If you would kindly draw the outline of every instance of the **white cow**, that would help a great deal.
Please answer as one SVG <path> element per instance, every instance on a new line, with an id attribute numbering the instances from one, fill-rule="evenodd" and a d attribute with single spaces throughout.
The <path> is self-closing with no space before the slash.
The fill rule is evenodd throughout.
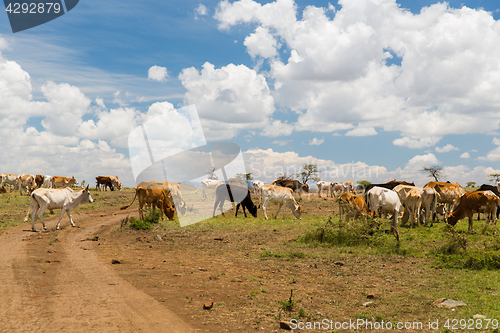
<path id="1" fill-rule="evenodd" d="M 18 176 L 13 174 L 8 173 L 4 173 L 0 175 L 1 182 L 0 180 L 0 188 L 7 184 L 14 187 L 15 190 L 17 185 L 17 180 Z"/>
<path id="2" fill-rule="evenodd" d="M 65 212 L 66 212 L 70 220 L 72 226 L 75 227 L 75 224 L 72 218 L 70 210 L 82 203 L 92 203 L 93 200 L 88 190 L 89 186 L 82 190 L 74 190 L 70 188 L 56 189 L 52 189 L 40 188 L 34 191 L 31 195 L 30 207 L 24 221 L 28 220 L 31 205 L 33 205 L 32 220 L 32 230 L 36 231 L 34 224 L 35 219 L 35 215 L 38 215 L 42 223 L 44 231 L 46 226 L 42 216 L 46 209 L 62 209 L 56 228 L 59 229 L 61 220 Z"/>
<path id="3" fill-rule="evenodd" d="M 338 182 L 332 182 L 331 185 L 331 190 L 332 196 L 335 196 L 336 192 L 339 191 L 340 191 L 339 196 L 344 193 L 349 193 L 351 192 L 351 188 L 350 184 L 346 183 Z"/>
<path id="4" fill-rule="evenodd" d="M 402 211 L 403 207 L 397 193 L 391 190 L 384 188 L 375 186 L 366 193 L 366 199 L 368 207 L 372 210 L 377 212 L 381 215 L 385 213 L 389 213 L 392 214 L 392 229 L 394 233 L 397 240 L 399 241 L 399 233 L 397 228 L 399 213 Z"/>
<path id="5" fill-rule="evenodd" d="M 52 176 L 48 175 L 44 175 L 43 178 L 43 182 L 41 187 L 44 188 L 52 188 Z"/>
<path id="6" fill-rule="evenodd" d="M 209 189 L 215 189 L 220 185 L 224 183 L 220 180 L 209 179 L 205 179 L 200 183 L 202 184 L 203 196 L 205 199 L 206 197 L 206 190 Z M 215 195 L 215 190 L 213 195 L 214 197 Z M 196 193 L 198 191 L 197 189 Z"/>
<path id="7" fill-rule="evenodd" d="M 302 207 L 298 205 L 293 196 L 293 191 L 291 188 L 287 188 L 275 185 L 263 185 L 261 189 L 261 202 L 263 202 L 263 210 L 265 218 L 268 219 L 267 214 L 267 206 L 269 202 L 279 204 L 277 213 L 276 211 L 275 219 L 276 219 L 281 208 L 283 205 L 283 217 L 285 220 L 285 210 L 287 207 L 291 209 L 293 214 L 297 219 L 301 219 Z"/>
<path id="8" fill-rule="evenodd" d="M 261 189 L 265 184 L 264 182 L 257 180 L 256 179 L 253 183 L 253 191 L 255 195 L 256 195 L 260 202 L 261 196 Z M 263 203 L 259 202 L 259 206 Z"/>
<path id="9" fill-rule="evenodd" d="M 321 193 L 322 191 L 326 191 L 327 195 L 327 197 L 331 196 L 331 182 L 321 181 L 320 181 L 316 184 L 318 188 L 318 197 L 321 197 Z"/>
<path id="10" fill-rule="evenodd" d="M 35 180 L 35 176 L 26 174 L 22 174 L 17 177 L 17 185 L 16 185 L 19 189 L 20 195 L 24 194 L 23 193 L 23 190 L 30 194 L 35 188 L 36 186 Z"/>

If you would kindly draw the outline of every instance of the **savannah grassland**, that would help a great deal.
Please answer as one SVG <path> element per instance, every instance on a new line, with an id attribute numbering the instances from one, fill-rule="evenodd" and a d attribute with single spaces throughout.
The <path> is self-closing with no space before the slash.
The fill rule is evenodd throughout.
<path id="1" fill-rule="evenodd" d="M 154 223 L 151 230 L 136 230 L 124 223 L 100 229 L 92 251 L 96 251 L 103 263 L 137 288 L 148 294 L 202 332 L 280 332 L 279 322 L 295 319 L 301 322 L 321 321 L 346 322 L 363 319 L 373 323 L 422 323 L 422 330 L 418 326 L 403 332 L 448 331 L 444 326 L 448 319 L 466 320 L 469 328 L 448 330 L 459 332 L 499 332 L 484 321 L 482 327 L 469 325 L 474 314 L 481 314 L 487 318 L 500 320 L 500 235 L 490 226 L 485 235 L 479 234 L 486 221 L 474 221 L 474 235 L 467 234 L 467 220 L 462 220 L 453 229 L 442 223 L 411 229 L 407 226 L 399 228 L 400 242 L 396 242 L 387 220 L 355 221 L 340 223 L 338 219 L 338 206 L 334 199 L 318 198 L 314 194 L 300 201 L 305 211 L 299 221 L 288 211 L 284 220 L 281 211 L 277 219 L 265 220 L 261 208 L 256 218 L 239 215 L 235 219 L 233 211 L 181 229 L 177 220 Z M 119 207 L 129 203 L 134 195 L 134 189 L 127 188 L 120 192 L 90 192 L 96 202 L 79 206 L 72 214 L 77 226 L 80 215 L 90 214 L 104 218 L 119 211 Z M 30 198 L 14 193 L 0 194 L 0 232 L 6 232 L 12 225 L 23 224 L 26 230 L 31 230 L 31 222 L 23 222 Z M 55 214 L 46 213 L 49 229 L 38 243 L 42 252 L 56 231 L 50 221 L 57 221 L 60 212 L 56 210 Z M 435 307 L 430 304 L 441 297 L 465 302 L 467 306 L 452 310 Z M 213 198 L 204 199 L 190 187 L 185 187 L 182 194 L 210 207 Z M 137 202 L 128 209 L 130 217 L 137 217 Z M 353 331 L 333 328 L 326 330 L 307 330 L 312 332 Z M 428 329 L 428 321 L 440 323 L 437 330 Z M 70 229 L 68 218 L 64 215 L 61 226 Z M 189 213 L 194 213 L 199 205 L 189 206 Z M 214 303 L 210 310 L 204 310 L 202 305 Z M 271 206 L 268 210 L 273 217 L 277 207 Z M 37 218 L 35 226 L 39 231 L 42 225 Z M 121 264 L 112 264 L 113 258 Z"/>

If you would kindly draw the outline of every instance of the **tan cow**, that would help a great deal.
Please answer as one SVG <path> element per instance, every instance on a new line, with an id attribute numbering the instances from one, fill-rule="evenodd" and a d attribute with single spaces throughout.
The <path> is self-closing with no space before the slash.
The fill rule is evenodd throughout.
<path id="1" fill-rule="evenodd" d="M 261 186 L 261 202 L 263 202 L 263 210 L 265 218 L 268 219 L 267 214 L 267 206 L 269 202 L 278 204 L 278 211 L 276 212 L 275 219 L 276 219 L 281 208 L 283 205 L 283 217 L 285 220 L 285 208 L 291 208 L 292 212 L 297 219 L 301 219 L 302 210 L 302 206 L 298 205 L 293 196 L 293 190 L 290 188 L 283 187 L 276 185 L 266 185 Z"/>
<path id="2" fill-rule="evenodd" d="M 160 208 L 161 215 L 161 219 L 164 220 L 164 213 L 168 218 L 170 220 L 174 220 L 175 209 L 170 203 L 171 199 L 169 200 L 167 193 L 163 187 L 165 185 L 157 184 L 158 183 L 165 183 L 163 182 L 141 182 L 136 186 L 135 190 L 136 190 L 134 198 L 130 204 L 119 209 L 123 210 L 131 206 L 137 197 L 138 198 L 139 206 L 139 215 L 141 220 L 144 220 L 143 211 L 143 207 L 147 204 L 152 206 L 154 212 L 156 207 Z"/>
<path id="3" fill-rule="evenodd" d="M 492 214 L 493 224 L 496 228 L 496 211 L 499 204 L 500 206 L 500 198 L 490 191 L 477 191 L 464 194 L 460 199 L 459 203 L 453 212 L 450 212 L 447 216 L 447 222 L 453 226 L 462 218 L 468 217 L 469 223 L 468 232 L 473 233 L 473 214 L 478 212 L 483 207 L 485 208 L 486 216 L 486 223 L 482 233 L 484 234 L 490 221 L 490 216 Z"/>
<path id="4" fill-rule="evenodd" d="M 337 200 L 339 204 L 340 212 L 340 220 L 341 222 L 344 214 L 348 223 L 351 218 L 357 219 L 360 217 L 368 215 L 372 215 L 373 217 L 373 212 L 369 209 L 363 196 L 358 195 L 351 193 L 345 193 L 341 194 Z"/>
<path id="5" fill-rule="evenodd" d="M 112 186 L 120 191 L 122 190 L 122 185 L 120 181 L 118 176 L 105 175 L 110 179 Z"/>
<path id="6" fill-rule="evenodd" d="M 51 179 L 52 184 L 52 188 L 62 188 L 71 187 L 72 185 L 76 185 L 78 182 L 74 176 L 70 177 L 72 178 L 57 176 L 53 176 Z"/>
<path id="7" fill-rule="evenodd" d="M 17 185 L 16 185 L 19 189 L 20 195 L 22 195 L 24 190 L 25 191 L 29 194 L 31 194 L 34 190 L 36 188 L 35 177 L 31 175 L 26 174 L 22 174 L 17 177 Z"/>
<path id="8" fill-rule="evenodd" d="M 445 204 L 445 208 L 447 212 L 452 211 L 458 204 L 459 198 L 465 194 L 465 190 L 457 183 L 451 183 L 431 181 L 423 186 L 425 188 L 433 188 L 438 195 L 437 202 Z"/>

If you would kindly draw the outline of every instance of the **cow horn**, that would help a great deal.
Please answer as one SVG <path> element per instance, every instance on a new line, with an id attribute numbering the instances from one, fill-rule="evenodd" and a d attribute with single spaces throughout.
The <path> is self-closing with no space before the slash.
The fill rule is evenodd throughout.
<path id="1" fill-rule="evenodd" d="M 88 191 L 89 190 L 89 186 L 88 184 L 85 190 Z"/>

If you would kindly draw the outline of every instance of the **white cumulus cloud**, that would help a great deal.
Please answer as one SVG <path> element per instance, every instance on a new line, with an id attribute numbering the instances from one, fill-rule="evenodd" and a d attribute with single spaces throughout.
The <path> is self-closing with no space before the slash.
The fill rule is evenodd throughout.
<path id="1" fill-rule="evenodd" d="M 148 71 L 148 79 L 161 82 L 166 80 L 168 76 L 168 73 L 167 68 L 155 65 L 151 67 L 150 67 Z"/>

